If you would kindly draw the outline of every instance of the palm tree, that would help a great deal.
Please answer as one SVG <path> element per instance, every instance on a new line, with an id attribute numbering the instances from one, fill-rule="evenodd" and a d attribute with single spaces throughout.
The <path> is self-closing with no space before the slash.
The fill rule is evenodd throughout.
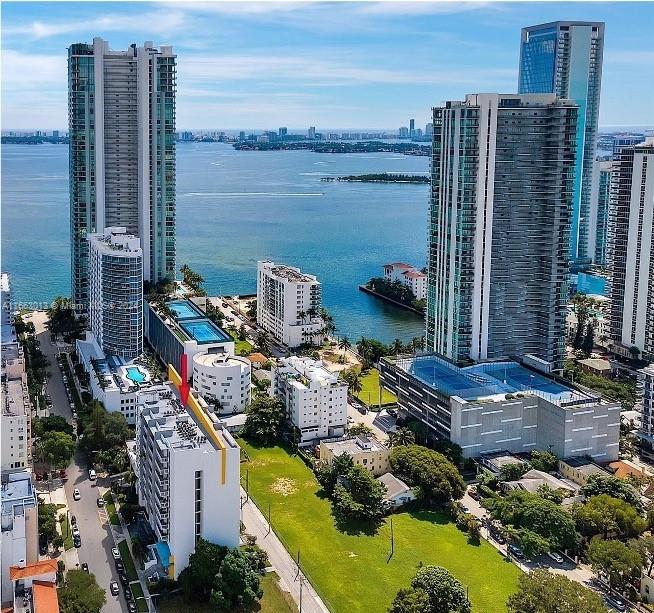
<path id="1" fill-rule="evenodd" d="M 398 429 L 394 432 L 389 433 L 389 442 L 392 447 L 404 445 L 410 445 L 415 443 L 415 435 L 413 431 L 405 427 L 403 427 Z"/>
<path id="2" fill-rule="evenodd" d="M 347 336 L 344 336 L 339 339 L 338 343 L 338 347 L 343 350 L 343 354 L 342 359 L 343 363 L 345 360 L 345 354 L 351 347 L 351 343 L 348 338 Z"/>
<path id="3" fill-rule="evenodd" d="M 361 376 L 359 371 L 355 369 L 351 369 L 351 373 L 350 379 L 348 382 L 350 392 L 355 395 L 362 391 L 362 387 Z"/>
<path id="4" fill-rule="evenodd" d="M 271 342 L 269 334 L 265 330 L 261 330 L 257 333 L 256 340 L 256 344 L 260 352 L 267 356 L 270 353 L 271 347 Z"/>
<path id="5" fill-rule="evenodd" d="M 137 536 L 136 536 L 131 539 L 132 545 L 132 553 L 137 562 L 141 563 L 147 556 L 147 547 L 143 541 Z"/>
<path id="6" fill-rule="evenodd" d="M 391 354 L 396 355 L 402 352 L 402 351 L 404 347 L 402 342 L 400 339 L 396 338 L 392 343 L 390 347 L 390 350 Z"/>
<path id="7" fill-rule="evenodd" d="M 304 323 L 307 316 L 307 312 L 303 310 L 298 313 L 298 317 L 302 323 Z"/>

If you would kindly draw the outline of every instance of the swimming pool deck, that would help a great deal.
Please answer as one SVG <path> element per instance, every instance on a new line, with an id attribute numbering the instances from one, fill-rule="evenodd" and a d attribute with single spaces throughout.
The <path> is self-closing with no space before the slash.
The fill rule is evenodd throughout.
<path id="1" fill-rule="evenodd" d="M 175 300 L 167 303 L 177 324 L 183 333 L 189 337 L 189 340 L 193 340 L 200 344 L 231 342 L 232 340 L 231 336 L 222 330 L 214 323 L 197 307 L 187 300 Z"/>

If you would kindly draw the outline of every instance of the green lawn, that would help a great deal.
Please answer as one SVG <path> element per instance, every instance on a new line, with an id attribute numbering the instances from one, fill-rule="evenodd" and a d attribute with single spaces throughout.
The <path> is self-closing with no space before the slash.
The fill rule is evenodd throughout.
<path id="1" fill-rule="evenodd" d="M 465 534 L 456 529 L 455 525 L 439 512 L 406 512 L 393 515 L 394 541 L 394 555 L 390 558 L 390 527 L 387 519 L 376 534 L 341 532 L 336 528 L 329 501 L 317 495 L 319 487 L 310 470 L 296 457 L 292 457 L 283 448 L 256 448 L 240 440 L 249 455 L 249 491 L 255 502 L 266 511 L 270 502 L 273 527 L 293 555 L 300 549 L 304 570 L 330 609 L 336 613 L 370 613 L 387 611 L 398 589 L 408 586 L 420 563 L 441 565 L 447 568 L 468 588 L 474 611 L 489 613 L 504 612 L 507 597 L 517 589 L 517 580 L 522 571 L 506 560 L 485 540 L 478 546 L 469 545 Z"/>
<path id="2" fill-rule="evenodd" d="M 366 374 L 361 377 L 362 391 L 355 395 L 367 405 L 379 406 L 379 392 L 380 388 L 379 373 L 377 369 L 371 368 Z M 382 388 L 381 401 L 382 405 L 389 404 L 397 402 L 397 398 L 394 394 L 387 390 Z"/>
<path id="3" fill-rule="evenodd" d="M 254 350 L 254 346 L 250 342 L 246 340 L 239 340 L 238 333 L 236 329 L 231 326 L 227 331 L 230 335 L 234 341 L 235 345 L 235 351 L 236 355 L 246 356 L 251 354 Z"/>
<path id="4" fill-rule="evenodd" d="M 66 550 L 73 549 L 74 545 L 72 533 L 72 528 L 69 521 L 67 514 L 62 521 L 59 521 L 60 531 L 64 541 L 64 549 Z M 65 505 L 56 505 L 59 507 L 63 507 Z"/>
<path id="5" fill-rule="evenodd" d="M 108 491 L 102 496 L 105 501 L 106 510 L 110 520 L 110 523 L 115 526 L 119 526 L 120 522 L 112 496 L 110 491 Z"/>
<path id="6" fill-rule="evenodd" d="M 127 541 L 125 540 L 118 543 L 118 548 L 121 554 L 121 556 L 129 581 L 133 581 L 138 580 L 138 575 L 135 566 Z"/>
<path id="7" fill-rule="evenodd" d="M 138 611 L 142 613 L 147 613 L 149 610 L 147 602 L 143 597 L 144 593 L 140 582 L 130 583 L 130 588 L 133 594 L 135 601 L 136 606 Z"/>

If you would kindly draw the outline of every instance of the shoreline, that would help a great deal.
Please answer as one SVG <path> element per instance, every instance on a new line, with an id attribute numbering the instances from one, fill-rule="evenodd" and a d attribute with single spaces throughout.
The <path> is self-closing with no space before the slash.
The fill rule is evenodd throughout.
<path id="1" fill-rule="evenodd" d="M 400 302 L 386 296 L 371 289 L 364 285 L 359 285 L 358 287 L 360 291 L 364 292 L 384 300 L 396 306 L 415 313 L 424 318 L 424 312 L 420 311 L 409 305 Z"/>

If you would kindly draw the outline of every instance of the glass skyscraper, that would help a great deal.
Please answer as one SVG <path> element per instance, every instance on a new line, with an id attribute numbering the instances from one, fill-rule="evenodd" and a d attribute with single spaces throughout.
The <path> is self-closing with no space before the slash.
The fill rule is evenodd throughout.
<path id="1" fill-rule="evenodd" d="M 604 22 L 561 21 L 522 28 L 519 79 L 519 93 L 554 93 L 561 98 L 574 100 L 579 108 L 576 139 L 577 158 L 575 168 L 573 205 L 570 238 L 570 254 L 573 267 L 578 269 L 590 264 L 595 254 L 589 248 L 592 241 L 590 237 L 591 213 L 591 194 L 596 147 L 602 66 L 604 31 Z"/>
<path id="2" fill-rule="evenodd" d="M 433 110 L 433 130 L 426 322 L 426 348 L 456 363 L 518 357 L 530 353 L 560 369 L 565 353 L 565 323 L 569 269 L 568 248 L 574 171 L 577 106 L 571 101 L 558 99 L 555 95 L 471 94 L 463 101 L 449 101 Z"/>
<path id="3" fill-rule="evenodd" d="M 72 44 L 68 50 L 68 88 L 69 92 L 71 273 L 73 303 L 78 310 L 88 310 L 89 296 L 88 234 L 101 233 L 108 227 L 124 227 L 128 233 L 139 237 L 143 251 L 143 274 L 145 280 L 155 282 L 175 276 L 175 121 L 176 57 L 168 45 L 157 49 L 148 41 L 141 48 L 133 44 L 125 51 L 111 50 L 107 42 L 96 37 L 92 44 Z"/>

